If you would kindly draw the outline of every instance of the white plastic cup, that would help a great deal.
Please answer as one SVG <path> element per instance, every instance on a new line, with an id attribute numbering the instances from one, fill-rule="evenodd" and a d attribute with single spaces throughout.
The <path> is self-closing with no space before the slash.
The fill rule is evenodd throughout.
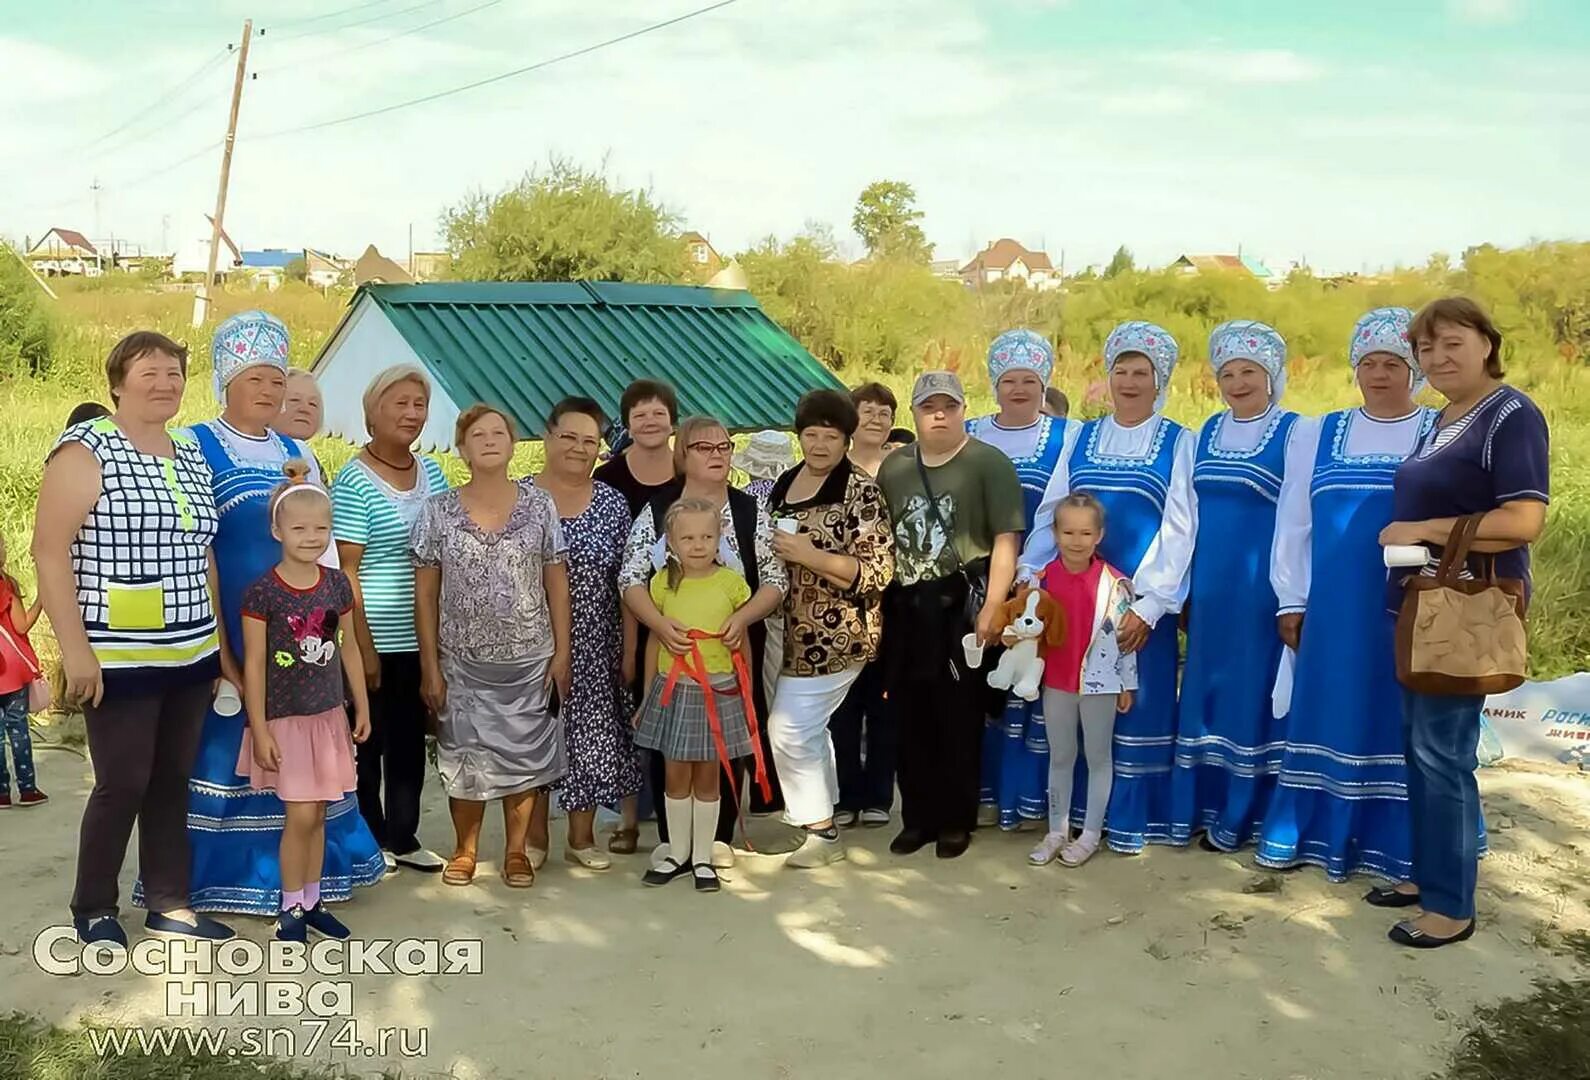
<path id="1" fill-rule="evenodd" d="M 793 535 L 797 533 L 799 529 L 799 521 L 793 518 L 780 518 L 775 521 L 775 527 L 780 531 L 787 534 Z"/>
<path id="2" fill-rule="evenodd" d="M 213 705 L 217 714 L 224 717 L 236 716 L 242 711 L 243 705 L 238 688 L 228 680 L 220 679 L 215 695 Z"/>
<path id="3" fill-rule="evenodd" d="M 1430 553 L 1427 548 L 1419 545 L 1388 545 L 1383 548 L 1384 565 L 1389 568 L 1423 568 L 1430 560 Z"/>
<path id="4" fill-rule="evenodd" d="M 983 662 L 984 647 L 979 643 L 976 633 L 968 633 L 961 639 L 967 665 L 970 669 L 980 668 Z"/>

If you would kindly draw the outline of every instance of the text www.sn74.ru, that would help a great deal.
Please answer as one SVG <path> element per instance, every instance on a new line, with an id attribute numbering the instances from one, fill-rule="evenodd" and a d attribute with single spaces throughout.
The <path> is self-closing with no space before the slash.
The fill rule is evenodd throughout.
<path id="1" fill-rule="evenodd" d="M 314 1056 L 317 1052 L 352 1057 L 425 1057 L 428 1052 L 428 1029 L 382 1027 L 362 1032 L 356 1019 L 304 1019 L 293 1025 L 265 1028 L 192 1028 L 169 1026 L 138 1026 L 90 1028 L 88 1033 L 94 1053 L 101 1059 L 116 1058 L 132 1052 L 145 1056 L 202 1055 L 237 1058 L 258 1057 L 294 1058 Z"/>

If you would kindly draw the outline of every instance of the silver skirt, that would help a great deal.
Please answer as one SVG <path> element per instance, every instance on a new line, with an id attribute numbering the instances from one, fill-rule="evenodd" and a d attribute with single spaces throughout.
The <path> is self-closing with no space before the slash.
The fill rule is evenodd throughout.
<path id="1" fill-rule="evenodd" d="M 438 718 L 438 767 L 449 797 L 476 801 L 496 799 L 551 785 L 567 771 L 562 723 L 550 711 L 549 693 L 544 683 L 551 656 L 508 662 L 479 661 L 444 653 L 440 659 L 447 686 L 446 703 Z"/>

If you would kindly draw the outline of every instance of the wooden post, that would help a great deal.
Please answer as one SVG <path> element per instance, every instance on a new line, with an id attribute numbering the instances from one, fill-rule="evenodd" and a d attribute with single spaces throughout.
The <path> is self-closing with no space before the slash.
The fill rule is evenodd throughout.
<path id="1" fill-rule="evenodd" d="M 231 102 L 228 126 L 224 144 L 216 207 L 212 222 L 212 231 L 206 276 L 196 293 L 192 324 L 196 327 L 202 326 L 208 317 L 210 292 L 215 280 L 233 150 L 250 42 L 252 37 L 252 19 L 247 19 L 244 24 Z"/>

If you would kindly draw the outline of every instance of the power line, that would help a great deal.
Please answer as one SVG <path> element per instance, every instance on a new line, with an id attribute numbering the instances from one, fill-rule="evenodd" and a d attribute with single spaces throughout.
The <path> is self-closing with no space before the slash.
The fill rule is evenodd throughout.
<path id="1" fill-rule="evenodd" d="M 740 0 L 718 0 L 718 2 L 642 28 L 490 77 L 405 101 L 366 111 L 304 125 L 267 132 L 250 137 L 254 140 L 262 140 L 322 129 L 390 113 L 414 106 L 428 103 L 516 77 L 601 50 L 733 5 Z"/>
<path id="2" fill-rule="evenodd" d="M 422 0 L 422 2 L 397 11 L 380 13 L 360 20 L 324 29 L 309 30 L 281 36 L 271 36 L 270 41 L 288 41 L 314 35 L 335 33 L 411 13 L 441 3 L 443 0 Z M 260 35 L 265 36 L 264 29 Z"/>
<path id="3" fill-rule="evenodd" d="M 328 12 L 295 20 L 288 20 L 274 25 L 278 27 L 292 27 L 310 24 L 337 17 L 391 2 L 391 0 L 367 0 L 367 2 Z M 268 28 L 261 28 L 261 35 Z"/>
<path id="4" fill-rule="evenodd" d="M 310 64 L 317 64 L 327 59 L 383 45 L 395 40 L 463 18 L 490 7 L 500 4 L 503 0 L 488 0 L 484 3 L 378 39 L 327 52 L 316 56 L 259 70 L 256 74 L 270 74 Z"/>
<path id="5" fill-rule="evenodd" d="M 72 152 L 79 152 L 109 139 L 130 127 L 140 119 L 157 109 L 190 85 L 219 61 L 232 54 L 233 47 L 229 45 L 205 59 L 195 70 L 149 105 L 140 110 L 116 127 Z"/>

